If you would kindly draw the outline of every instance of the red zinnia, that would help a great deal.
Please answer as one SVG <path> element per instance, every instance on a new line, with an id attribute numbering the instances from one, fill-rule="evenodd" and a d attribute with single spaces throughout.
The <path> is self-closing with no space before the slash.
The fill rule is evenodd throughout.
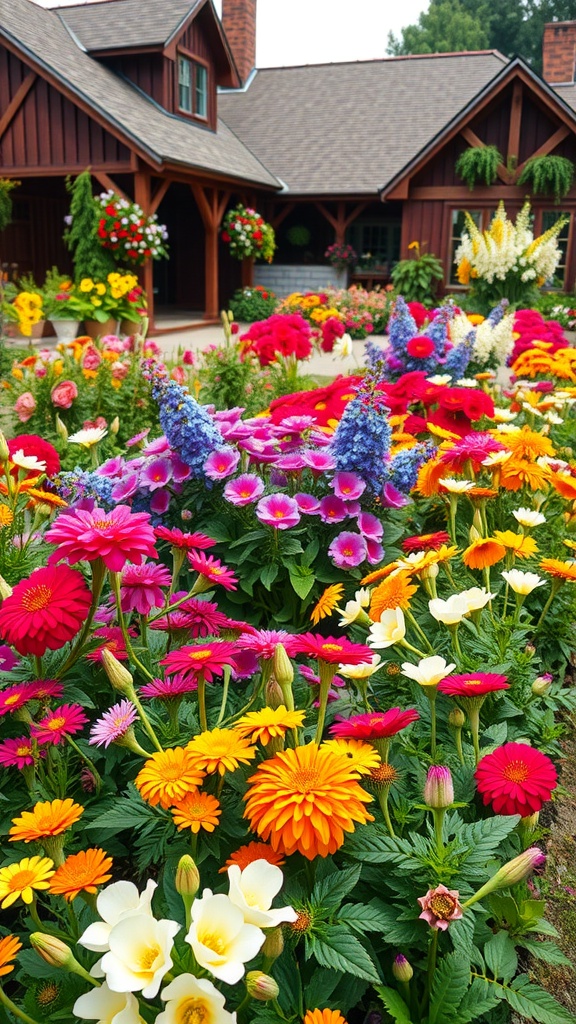
<path id="1" fill-rule="evenodd" d="M 521 743 L 509 742 L 483 757 L 478 764 L 475 774 L 478 792 L 482 794 L 485 805 L 491 803 L 495 813 L 507 815 L 520 814 L 524 818 L 540 811 L 544 803 L 549 800 L 557 784 L 557 772 L 550 758 L 531 746 Z"/>
<path id="2" fill-rule="evenodd" d="M 174 547 L 186 550 L 191 549 L 206 549 L 215 546 L 216 541 L 201 532 L 186 533 L 177 528 L 168 528 L 163 526 L 155 527 L 155 534 L 158 539 L 166 541 Z"/>
<path id="3" fill-rule="evenodd" d="M 366 645 L 353 643 L 346 638 L 324 637 L 320 635 L 309 633 L 305 633 L 294 638 L 294 643 L 292 649 L 294 653 L 304 653 L 309 657 L 332 664 L 356 665 L 371 662 L 374 651 Z"/>
<path id="4" fill-rule="evenodd" d="M 420 718 L 417 710 L 409 709 L 404 711 L 399 708 L 393 708 L 385 712 L 373 712 L 356 715 L 333 724 L 330 729 L 331 734 L 346 738 L 372 740 L 392 737 Z"/>
<path id="5" fill-rule="evenodd" d="M 450 538 L 448 533 L 444 531 L 439 531 L 434 533 L 409 536 L 402 541 L 402 548 L 405 552 L 436 550 L 450 543 Z"/>
<path id="6" fill-rule="evenodd" d="M 102 659 L 102 652 L 106 650 L 110 651 L 117 660 L 124 661 L 128 660 L 128 655 L 122 631 L 120 627 L 102 627 L 94 631 L 93 638 L 104 638 L 106 641 L 97 648 L 86 655 L 87 660 L 96 661 L 100 662 Z M 136 636 L 135 630 L 131 627 L 128 631 L 130 636 Z"/>
<path id="7" fill-rule="evenodd" d="M 220 584 L 227 590 L 232 591 L 237 589 L 238 580 L 234 573 L 212 556 L 207 556 L 201 551 L 189 551 L 187 557 L 191 568 L 202 576 L 211 584 Z"/>
<path id="8" fill-rule="evenodd" d="M 469 697 L 473 698 L 482 697 L 492 692 L 509 689 L 510 685 L 506 676 L 494 673 L 471 672 L 464 674 L 447 676 L 438 683 L 437 690 L 451 697 Z"/>
<path id="9" fill-rule="evenodd" d="M 0 609 L 0 636 L 15 648 L 22 655 L 43 656 L 47 649 L 56 650 L 60 648 L 77 634 L 87 617 L 92 601 L 92 596 L 81 574 L 77 571 L 63 565 L 45 567 L 35 570 L 29 578 L 21 581 L 14 588 L 12 595 L 4 600 Z"/>
<path id="10" fill-rule="evenodd" d="M 406 347 L 408 354 L 414 358 L 425 359 L 433 353 L 435 348 L 434 343 L 430 338 L 424 335 L 418 335 L 409 340 Z"/>
<path id="11" fill-rule="evenodd" d="M 32 736 L 41 744 L 52 744 L 56 745 L 63 741 L 65 737 L 82 730 L 88 719 L 80 705 L 63 705 L 51 711 L 39 722 L 31 724 L 30 728 Z"/>
<path id="12" fill-rule="evenodd" d="M 34 456 L 39 460 L 45 462 L 46 466 L 46 476 L 51 477 L 60 471 L 60 460 L 56 449 L 48 442 L 36 435 L 20 435 L 7 441 L 10 457 L 18 451 L 23 451 L 25 456 Z M 27 476 L 36 475 L 36 471 L 31 471 L 26 474 Z"/>
<path id="13" fill-rule="evenodd" d="M 45 535 L 46 541 L 58 545 L 58 549 L 51 557 L 52 561 L 66 559 L 71 565 L 81 560 L 94 561 L 100 557 L 110 571 L 120 572 L 127 561 L 139 565 L 148 557 L 157 558 L 154 531 L 149 522 L 151 516 L 147 513 L 133 513 L 128 506 L 118 505 L 111 511 L 107 512 L 95 506 L 92 511 L 78 508 L 62 512 Z"/>
<path id="14" fill-rule="evenodd" d="M 215 675 L 222 675 L 225 665 L 235 669 L 234 653 L 236 649 L 236 643 L 217 641 L 212 644 L 185 646 L 176 651 L 170 653 L 159 663 L 166 666 L 165 675 L 179 674 L 186 679 L 191 676 L 196 677 L 202 674 L 206 682 L 212 682 Z"/>

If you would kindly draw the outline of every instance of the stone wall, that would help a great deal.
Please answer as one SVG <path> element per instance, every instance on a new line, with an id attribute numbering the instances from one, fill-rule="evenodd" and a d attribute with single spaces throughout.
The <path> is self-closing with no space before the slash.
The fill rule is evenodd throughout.
<path id="1" fill-rule="evenodd" d="M 268 288 L 274 292 L 280 297 L 296 292 L 319 291 L 329 286 L 337 288 L 346 287 L 347 279 L 347 271 L 337 271 L 334 267 L 323 265 L 304 265 L 260 264 L 256 263 L 254 267 L 254 284 Z"/>

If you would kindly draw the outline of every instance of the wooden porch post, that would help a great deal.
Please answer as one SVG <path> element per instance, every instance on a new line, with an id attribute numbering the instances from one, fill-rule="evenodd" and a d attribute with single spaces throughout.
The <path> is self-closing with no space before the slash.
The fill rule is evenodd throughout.
<path id="1" fill-rule="evenodd" d="M 359 202 L 346 216 L 346 203 L 340 200 L 337 204 L 337 212 L 335 217 L 322 202 L 317 202 L 316 205 L 318 209 L 335 230 L 335 243 L 344 245 L 346 229 L 352 224 L 368 205 L 368 202 Z"/>
<path id="2" fill-rule="evenodd" d="M 147 216 L 151 214 L 151 181 L 149 172 L 141 170 L 135 171 L 134 180 L 135 201 Z M 153 273 L 153 259 L 148 259 L 142 268 L 142 284 L 146 293 L 149 323 L 149 330 L 155 330 L 155 319 Z"/>
<path id="3" fill-rule="evenodd" d="M 221 220 L 230 196 L 230 192 L 224 192 L 219 200 L 217 188 L 204 187 L 193 182 L 190 186 L 201 215 L 205 231 L 205 305 L 204 320 L 218 319 L 219 313 L 218 276 L 218 233 Z"/>

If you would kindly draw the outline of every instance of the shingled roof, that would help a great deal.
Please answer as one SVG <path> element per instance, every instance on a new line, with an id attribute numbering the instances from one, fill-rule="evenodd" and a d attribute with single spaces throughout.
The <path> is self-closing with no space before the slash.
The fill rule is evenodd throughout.
<path id="1" fill-rule="evenodd" d="M 160 168 L 167 163 L 210 172 L 269 187 L 280 187 L 280 183 L 243 144 L 225 124 L 219 122 L 217 134 L 167 112 L 137 88 L 82 50 L 56 12 L 38 6 L 30 0 L 0 0 L 0 38 L 5 37 L 34 65 L 73 93 L 109 124 L 116 134 L 144 154 L 151 164 Z"/>
<path id="2" fill-rule="evenodd" d="M 140 0 L 109 0 L 105 3 L 90 3 L 58 9 L 55 13 L 71 30 L 88 51 L 106 51 L 120 48 L 164 46 L 184 22 L 204 0 L 149 0 L 145 3 Z"/>
<path id="3" fill-rule="evenodd" d="M 416 56 L 364 62 L 314 65 L 259 70 L 243 92 L 219 92 L 219 113 L 227 124 L 294 195 L 377 194 L 461 109 L 505 67 L 509 60 L 495 50 L 469 53 Z"/>

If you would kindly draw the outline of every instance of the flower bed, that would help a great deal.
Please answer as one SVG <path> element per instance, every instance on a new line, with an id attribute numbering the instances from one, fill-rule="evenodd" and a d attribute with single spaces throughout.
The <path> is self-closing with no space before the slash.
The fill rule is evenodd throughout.
<path id="1" fill-rule="evenodd" d="M 3 865 L 0 869 L 0 998 L 6 1014 L 27 1021 L 85 1019 L 127 1024 L 239 1023 L 350 1024 L 385 1011 L 398 1022 L 498 1021 L 507 1006 L 526 1019 L 564 1023 L 572 1018 L 518 966 L 527 953 L 562 964 L 537 888 L 545 858 L 538 812 L 558 796 L 561 712 L 576 710 L 575 696 L 565 680 L 576 610 L 576 466 L 571 460 L 576 380 L 562 375 L 572 355 L 540 365 L 540 348 L 521 353 L 535 371 L 498 391 L 488 371 L 462 383 L 428 380 L 428 358 L 445 359 L 450 312 L 419 331 L 400 303 L 393 355 L 403 363 L 391 375 L 376 358 L 366 373 L 314 392 L 279 399 L 265 415 L 247 418 L 240 407 L 215 411 L 200 404 L 154 357 L 141 364 L 153 414 L 148 425 L 126 440 L 92 425 L 57 446 L 31 433 L 0 441 L 0 658 L 0 771 L 4 772 Z M 254 331 L 248 341 L 258 352 L 303 340 L 310 327 L 283 318 L 282 330 Z M 74 407 L 72 370 L 88 352 L 79 342 L 55 387 L 63 417 Z M 18 367 L 24 375 L 54 368 L 43 356 L 40 365 Z"/>

